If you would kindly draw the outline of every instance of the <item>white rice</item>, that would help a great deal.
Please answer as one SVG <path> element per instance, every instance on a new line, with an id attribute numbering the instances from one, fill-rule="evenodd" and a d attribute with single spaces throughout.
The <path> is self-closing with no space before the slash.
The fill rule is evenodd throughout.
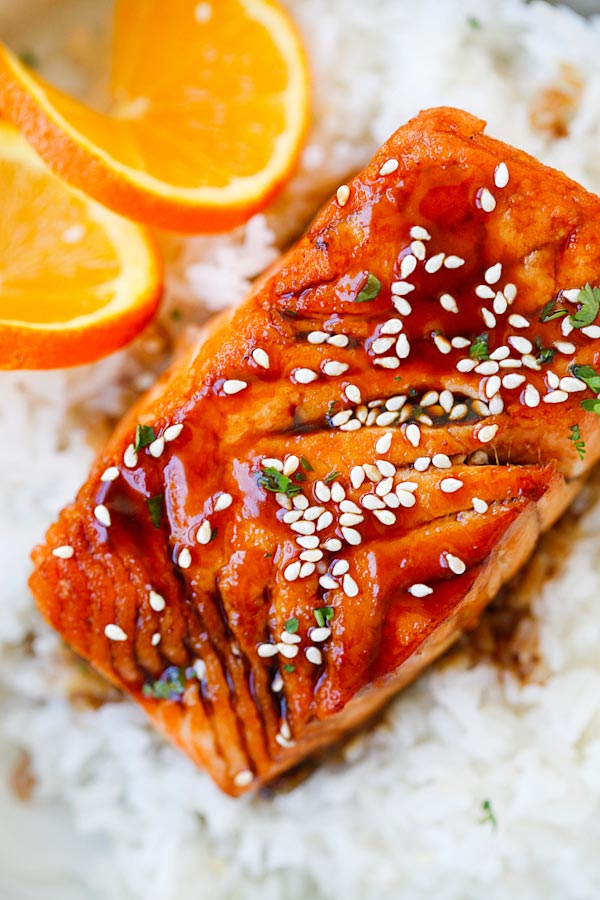
<path id="1" fill-rule="evenodd" d="M 74 709 L 64 698 L 64 684 L 52 663 L 58 640 L 40 623 L 25 585 L 31 547 L 84 479 L 93 454 L 81 413 L 88 422 L 118 414 L 131 398 L 131 380 L 144 373 L 134 349 L 75 372 L 2 374 L 0 381 L 1 586 L 0 621 L 0 756 L 9 767 L 12 747 L 24 747 L 31 755 L 37 790 L 27 806 L 19 805 L 0 781 L 0 896 L 5 900 L 234 900 L 324 900 L 328 898 L 399 900 L 506 900 L 590 900 L 600 895 L 600 507 L 590 512 L 561 572 L 542 589 L 536 603 L 546 681 L 525 687 L 488 665 L 437 667 L 399 698 L 376 727 L 290 793 L 232 801 L 155 734 L 133 703 L 110 703 L 93 712 Z M 288 0 L 307 37 L 315 81 L 315 121 L 300 171 L 272 210 L 227 237 L 164 240 L 170 258 L 169 293 L 162 316 L 165 329 L 174 327 L 169 313 L 176 305 L 188 320 L 200 321 L 207 312 L 241 299 L 251 281 L 314 210 L 325 194 L 367 159 L 381 141 L 420 108 L 446 103 L 461 106 L 488 119 L 490 133 L 523 147 L 595 190 L 600 186 L 600 21 L 586 22 L 564 10 L 512 0 L 368 0 Z M 565 139 L 551 139 L 530 127 L 529 113 L 538 90 L 556 78 L 563 62 L 570 62 L 584 78 L 583 94 Z M 482 801 L 490 799 L 498 826 L 482 821 Z M 23 652 L 22 640 L 34 634 L 34 658 Z"/>

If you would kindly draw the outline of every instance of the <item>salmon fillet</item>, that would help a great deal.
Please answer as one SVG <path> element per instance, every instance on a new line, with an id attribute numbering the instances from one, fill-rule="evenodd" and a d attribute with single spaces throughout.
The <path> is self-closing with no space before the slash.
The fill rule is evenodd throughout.
<path id="1" fill-rule="evenodd" d="M 359 176 L 338 191 L 295 247 L 259 282 L 241 307 L 218 322 L 125 417 L 92 470 L 88 480 L 33 554 L 35 567 L 30 584 L 42 614 L 72 648 L 139 703 L 157 727 L 232 796 L 257 787 L 362 723 L 476 622 L 483 608 L 529 556 L 539 536 L 565 510 L 600 451 L 599 351 L 600 201 L 562 174 L 483 134 L 484 122 L 456 109 L 435 109 L 423 113 L 396 132 Z"/>

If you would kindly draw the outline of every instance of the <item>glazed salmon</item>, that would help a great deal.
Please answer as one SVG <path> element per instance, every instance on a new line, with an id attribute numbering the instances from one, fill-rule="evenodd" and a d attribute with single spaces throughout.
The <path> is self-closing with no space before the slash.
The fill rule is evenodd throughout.
<path id="1" fill-rule="evenodd" d="M 396 132 L 361 175 L 339 189 L 298 244 L 261 280 L 240 308 L 219 321 L 123 420 L 73 504 L 65 509 L 35 552 L 31 586 L 44 617 L 83 658 L 142 705 L 155 725 L 233 796 L 261 785 L 363 722 L 476 622 L 485 605 L 530 555 L 540 534 L 565 510 L 600 451 L 600 376 L 596 370 L 600 348 L 600 201 L 560 173 L 483 134 L 485 123 L 459 110 L 437 109 L 423 113 Z"/>

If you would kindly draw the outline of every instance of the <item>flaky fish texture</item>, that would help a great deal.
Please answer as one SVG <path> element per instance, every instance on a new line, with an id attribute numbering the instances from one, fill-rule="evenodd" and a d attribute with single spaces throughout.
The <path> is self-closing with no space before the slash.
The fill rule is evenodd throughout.
<path id="1" fill-rule="evenodd" d="M 600 457 L 599 374 L 600 200 L 558 172 L 483 134 L 484 122 L 461 111 L 441 108 L 424 112 L 393 134 L 366 169 L 333 197 L 298 244 L 259 282 L 245 302 L 184 355 L 121 422 L 73 504 L 65 509 L 35 552 L 31 586 L 43 615 L 73 649 L 141 704 L 156 725 L 233 796 L 261 785 L 363 722 L 472 625 L 498 589 L 526 561 L 538 538 L 575 496 L 585 472 Z"/>

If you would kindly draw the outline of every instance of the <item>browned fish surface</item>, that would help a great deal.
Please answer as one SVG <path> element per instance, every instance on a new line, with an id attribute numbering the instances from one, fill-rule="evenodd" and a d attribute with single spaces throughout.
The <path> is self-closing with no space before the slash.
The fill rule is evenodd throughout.
<path id="1" fill-rule="evenodd" d="M 325 208 L 302 240 L 261 282 L 234 315 L 219 321 L 206 341 L 187 354 L 121 423 L 73 505 L 66 509 L 36 552 L 31 585 L 44 616 L 75 650 L 142 704 L 155 723 L 230 794 L 260 785 L 363 721 L 476 621 L 483 607 L 529 555 L 540 532 L 551 524 L 578 490 L 580 476 L 600 456 L 600 420 L 592 408 L 600 382 L 593 370 L 600 349 L 596 284 L 600 283 L 600 201 L 561 174 L 482 134 L 484 123 L 460 111 L 444 109 L 425 112 L 395 134 L 364 171 Z"/>

